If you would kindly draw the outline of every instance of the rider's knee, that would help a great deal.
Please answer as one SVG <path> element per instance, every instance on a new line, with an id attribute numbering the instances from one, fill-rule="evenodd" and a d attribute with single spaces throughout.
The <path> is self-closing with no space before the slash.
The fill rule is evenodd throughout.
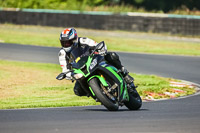
<path id="1" fill-rule="evenodd" d="M 108 52 L 106 56 L 107 59 L 110 60 L 119 60 L 119 56 L 114 52 Z"/>
<path id="2" fill-rule="evenodd" d="M 110 52 L 106 54 L 108 55 L 105 56 L 105 60 L 109 62 L 111 64 L 118 69 L 121 69 L 122 67 L 122 65 L 119 59 L 119 56 L 114 52 Z"/>

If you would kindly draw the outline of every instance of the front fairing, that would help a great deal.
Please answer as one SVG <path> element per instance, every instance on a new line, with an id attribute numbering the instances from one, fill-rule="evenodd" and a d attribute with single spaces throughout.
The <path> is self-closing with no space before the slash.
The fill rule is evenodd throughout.
<path id="1" fill-rule="evenodd" d="M 92 55 L 90 56 L 78 57 L 77 59 L 72 62 L 72 68 L 74 71 L 74 73 L 81 73 L 86 77 L 87 77 L 91 74 L 95 72 L 99 65 L 100 62 L 104 60 L 104 57 L 99 55 Z"/>

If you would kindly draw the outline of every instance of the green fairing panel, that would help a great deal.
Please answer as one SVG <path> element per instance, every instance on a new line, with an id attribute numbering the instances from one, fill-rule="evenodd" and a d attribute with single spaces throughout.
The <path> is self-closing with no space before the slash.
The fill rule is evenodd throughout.
<path id="1" fill-rule="evenodd" d="M 80 73 L 84 75 L 85 77 L 86 75 L 79 69 L 73 69 L 74 71 L 74 73 Z"/>
<path id="2" fill-rule="evenodd" d="M 108 66 L 110 67 L 106 67 L 106 69 L 107 69 L 115 75 L 120 82 L 121 86 L 120 89 L 121 87 L 120 96 L 122 94 L 123 90 L 123 81 L 121 77 L 119 76 L 115 70 L 112 70 L 114 69 L 112 68 L 117 69 L 113 67 Z"/>
<path id="3" fill-rule="evenodd" d="M 95 75 L 91 77 L 88 79 L 88 83 L 92 78 L 97 77 L 103 85 L 104 86 L 108 86 L 108 85 L 104 78 L 98 75 Z"/>

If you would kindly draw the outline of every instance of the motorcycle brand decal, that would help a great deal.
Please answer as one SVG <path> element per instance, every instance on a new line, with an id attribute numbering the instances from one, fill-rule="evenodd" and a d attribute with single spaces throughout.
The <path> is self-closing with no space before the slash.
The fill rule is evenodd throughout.
<path id="1" fill-rule="evenodd" d="M 97 64 L 97 59 L 95 58 L 90 65 L 90 70 L 94 68 Z"/>

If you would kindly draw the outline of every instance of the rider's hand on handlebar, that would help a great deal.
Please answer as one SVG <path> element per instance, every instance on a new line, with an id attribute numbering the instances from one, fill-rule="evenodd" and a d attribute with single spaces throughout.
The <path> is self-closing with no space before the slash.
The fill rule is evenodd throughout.
<path id="1" fill-rule="evenodd" d="M 68 72 L 66 75 L 66 79 L 68 80 L 72 80 L 71 72 Z"/>
<path id="2" fill-rule="evenodd" d="M 103 49 L 99 49 L 97 50 L 100 55 L 106 55 L 107 51 L 105 48 L 101 48 Z"/>

